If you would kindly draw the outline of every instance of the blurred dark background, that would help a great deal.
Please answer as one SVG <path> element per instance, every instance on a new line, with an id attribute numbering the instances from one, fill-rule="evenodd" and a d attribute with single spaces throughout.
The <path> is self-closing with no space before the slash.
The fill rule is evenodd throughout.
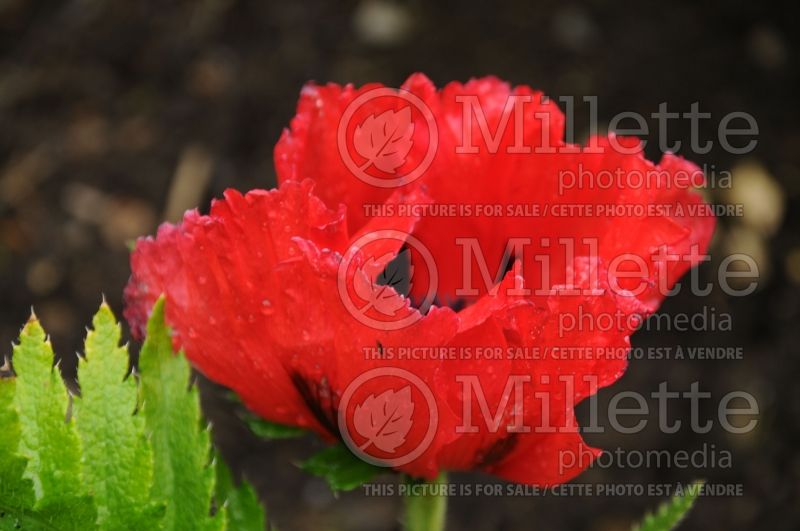
<path id="1" fill-rule="evenodd" d="M 322 1 L 260 2 L 217 0 L 146 2 L 0 0 L 0 343 L 5 354 L 34 305 L 62 358 L 63 372 L 71 379 L 84 330 L 103 293 L 118 312 L 128 273 L 127 242 L 192 206 L 205 205 L 229 186 L 243 190 L 275 184 L 271 149 L 292 116 L 300 87 L 308 80 L 400 85 L 411 72 L 424 71 L 437 84 L 489 74 L 537 88 L 554 97 L 597 95 L 601 122 L 622 111 L 657 112 L 660 101 L 683 113 L 696 101 L 713 116 L 701 127 L 701 138 L 715 140 L 720 116 L 733 111 L 748 111 L 759 123 L 758 148 L 744 158 L 716 149 L 705 155 L 682 154 L 719 172 L 733 171 L 733 188 L 708 193 L 711 201 L 744 204 L 745 217 L 721 220 L 712 253 L 747 252 L 758 262 L 761 274 L 757 292 L 745 298 L 728 299 L 718 289 L 702 300 L 683 292 L 661 308 L 668 313 L 712 311 L 732 314 L 732 331 L 668 332 L 641 331 L 633 339 L 635 346 L 743 346 L 744 360 L 636 360 L 614 389 L 653 393 L 665 379 L 673 390 L 685 391 L 696 380 L 717 399 L 703 411 L 712 414 L 722 394 L 741 389 L 756 395 L 762 412 L 755 432 L 736 436 L 717 429 L 702 436 L 685 429 L 668 436 L 651 429 L 638 436 L 591 435 L 589 441 L 604 448 L 694 450 L 707 445 L 733 453 L 732 466 L 681 470 L 613 467 L 589 471 L 577 481 L 644 484 L 686 482 L 702 476 L 712 483 L 742 484 L 745 496 L 702 499 L 683 529 L 800 529 L 800 394 L 796 388 L 800 370 L 800 132 L 797 12 L 793 5 L 746 1 L 658 3 L 537 1 L 477 2 Z M 233 417 L 212 387 L 206 384 L 206 405 L 225 455 L 256 483 L 280 529 L 396 529 L 401 501 L 396 498 L 367 498 L 358 492 L 334 498 L 322 482 L 304 475 L 292 464 L 309 454 L 316 442 L 264 443 L 255 440 Z M 661 500 L 657 497 L 570 497 L 456 498 L 450 504 L 450 529 L 625 529 Z M 688 125 L 682 121 L 670 130 L 670 139 L 688 141 Z M 487 481 L 484 475 L 459 474 L 454 481 Z M 715 263 L 703 265 L 701 276 L 714 279 Z M 672 415 L 688 423 L 689 409 L 678 407 Z M 579 109 L 578 132 L 589 117 Z"/>

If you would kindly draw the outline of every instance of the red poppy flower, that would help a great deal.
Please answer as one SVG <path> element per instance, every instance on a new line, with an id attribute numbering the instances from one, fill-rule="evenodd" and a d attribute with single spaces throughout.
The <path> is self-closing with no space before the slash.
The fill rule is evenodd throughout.
<path id="1" fill-rule="evenodd" d="M 163 225 L 156 238 L 140 239 L 132 256 L 133 275 L 126 292 L 126 315 L 136 335 L 143 335 L 147 313 L 162 293 L 167 296 L 167 320 L 174 330 L 175 343 L 206 376 L 235 390 L 253 411 L 274 422 L 310 428 L 331 441 L 341 439 L 363 457 L 420 477 L 434 478 L 440 470 L 480 469 L 516 482 L 544 485 L 566 482 L 587 467 L 598 451 L 587 447 L 578 431 L 572 407 L 624 373 L 631 332 L 707 247 L 715 221 L 696 213 L 703 200 L 688 187 L 700 170 L 678 157 L 667 155 L 657 167 L 644 159 L 636 141 L 612 138 L 590 140 L 588 150 L 563 142 L 564 119 L 557 107 L 526 87 L 512 88 L 493 77 L 449 85 L 439 92 L 426 77 L 416 74 L 397 92 L 373 84 L 362 88 L 308 85 L 302 92 L 297 115 L 274 151 L 280 186 L 274 191 L 227 192 L 206 217 L 190 211 L 179 226 Z M 649 183 L 623 178 L 610 187 L 563 185 L 563 175 L 591 174 L 648 175 Z M 628 316 L 611 327 L 564 326 L 565 322 L 603 314 Z M 413 278 L 408 299 L 395 288 L 399 257 L 410 255 L 404 277 Z M 513 94 L 526 103 L 518 117 L 507 103 Z M 563 205 L 579 205 L 579 214 L 563 215 Z M 475 126 L 466 110 L 483 113 Z M 498 133 L 486 146 L 484 130 Z M 564 451 L 582 459 L 563 460 Z"/>

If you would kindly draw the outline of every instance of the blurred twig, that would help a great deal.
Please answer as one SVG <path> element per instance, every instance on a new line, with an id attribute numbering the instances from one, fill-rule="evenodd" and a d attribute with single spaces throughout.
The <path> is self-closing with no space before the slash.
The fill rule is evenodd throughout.
<path id="1" fill-rule="evenodd" d="M 163 219 L 170 222 L 178 222 L 186 210 L 197 207 L 205 194 L 211 178 L 214 163 L 210 154 L 202 147 L 198 145 L 189 145 L 183 150 L 174 174 Z"/>

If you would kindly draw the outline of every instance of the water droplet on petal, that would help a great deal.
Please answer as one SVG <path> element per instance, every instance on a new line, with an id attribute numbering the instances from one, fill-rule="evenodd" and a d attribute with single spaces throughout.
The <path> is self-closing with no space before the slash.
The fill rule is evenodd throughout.
<path id="1" fill-rule="evenodd" d="M 286 295 L 290 298 L 295 301 L 299 300 L 299 298 L 298 294 L 296 290 L 292 288 L 287 288 L 285 291 Z"/>

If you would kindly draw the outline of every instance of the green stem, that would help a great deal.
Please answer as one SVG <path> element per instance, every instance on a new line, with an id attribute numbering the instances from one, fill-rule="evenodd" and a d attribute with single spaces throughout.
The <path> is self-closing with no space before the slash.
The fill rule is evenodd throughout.
<path id="1" fill-rule="evenodd" d="M 437 479 L 428 483 L 420 483 L 412 479 L 408 479 L 408 485 L 413 488 L 405 497 L 405 512 L 404 527 L 405 531 L 443 531 L 445 527 L 447 504 L 446 488 L 447 482 L 446 474 L 442 473 Z"/>

